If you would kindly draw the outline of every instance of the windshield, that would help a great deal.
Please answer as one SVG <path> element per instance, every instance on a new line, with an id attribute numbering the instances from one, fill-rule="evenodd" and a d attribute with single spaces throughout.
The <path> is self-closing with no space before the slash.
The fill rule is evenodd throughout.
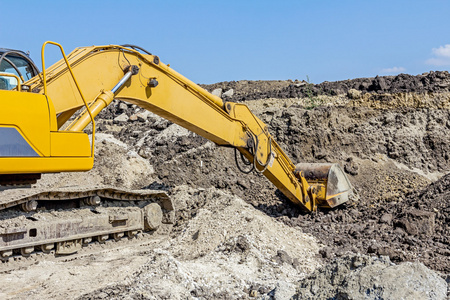
<path id="1" fill-rule="evenodd" d="M 0 66 L 0 73 L 6 73 L 13 74 L 19 76 L 23 76 L 23 79 L 26 81 L 33 77 L 33 70 L 31 66 L 28 61 L 24 59 L 19 57 L 6 55 L 5 59 L 2 60 Z M 0 89 L 9 90 L 14 88 L 18 85 L 16 78 L 8 76 L 4 76 L 0 75 Z"/>

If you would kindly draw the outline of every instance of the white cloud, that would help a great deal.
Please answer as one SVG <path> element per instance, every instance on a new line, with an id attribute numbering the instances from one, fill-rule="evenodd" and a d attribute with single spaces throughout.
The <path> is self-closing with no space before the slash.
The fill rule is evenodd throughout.
<path id="1" fill-rule="evenodd" d="M 390 68 L 386 68 L 381 70 L 381 73 L 400 73 L 405 71 L 407 70 L 403 67 L 394 67 Z"/>
<path id="2" fill-rule="evenodd" d="M 425 61 L 428 65 L 439 66 L 446 66 L 450 65 L 450 44 L 445 44 L 447 45 L 441 46 L 438 48 L 433 48 L 432 51 L 433 57 Z"/>
<path id="3" fill-rule="evenodd" d="M 439 57 L 449 57 L 450 59 L 450 44 L 446 44 L 445 46 L 441 46 L 438 48 L 433 48 L 432 51 L 433 54 Z"/>

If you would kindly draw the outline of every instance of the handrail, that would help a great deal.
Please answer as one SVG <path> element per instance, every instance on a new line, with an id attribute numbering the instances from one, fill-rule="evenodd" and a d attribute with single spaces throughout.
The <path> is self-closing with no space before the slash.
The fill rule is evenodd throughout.
<path id="1" fill-rule="evenodd" d="M 44 55 L 45 47 L 47 44 L 51 44 L 59 47 L 69 71 L 70 71 L 71 75 L 78 90 L 91 119 L 93 128 L 92 131 L 91 157 L 94 157 L 95 135 L 95 122 L 94 118 L 86 101 L 78 84 L 74 75 L 71 67 L 68 61 L 62 46 L 59 44 L 55 42 L 49 41 L 47 41 L 43 44 L 41 52 L 42 67 L 43 77 L 44 95 L 47 96 L 47 84 L 46 79 L 45 60 Z"/>
<path id="2" fill-rule="evenodd" d="M 15 74 L 7 73 L 0 72 L 0 76 L 3 76 L 12 77 L 16 79 L 18 83 L 17 85 L 18 91 L 21 91 L 21 82 L 20 78 L 16 75 Z"/>

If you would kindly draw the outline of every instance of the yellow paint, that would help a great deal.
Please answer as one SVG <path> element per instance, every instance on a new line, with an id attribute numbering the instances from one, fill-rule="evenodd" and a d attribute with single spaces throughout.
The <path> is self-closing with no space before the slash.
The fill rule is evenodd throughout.
<path id="1" fill-rule="evenodd" d="M 51 132 L 51 157 L 90 157 L 90 142 L 87 134 L 82 132 Z"/>
<path id="2" fill-rule="evenodd" d="M 87 171 L 93 168 L 93 158 L 89 157 L 39 157 L 35 158 L 21 157 L 15 157 L 13 158 L 0 158 L 0 174 L 11 174 L 34 173 L 51 173 L 58 172 L 81 171 Z"/>
<path id="3" fill-rule="evenodd" d="M 85 170 L 92 168 L 93 161 L 90 156 L 89 140 L 87 135 L 78 131 L 84 129 L 95 116 L 115 98 L 140 106 L 188 129 L 220 145 L 235 147 L 251 161 L 255 160 L 249 149 L 249 145 L 256 143 L 256 169 L 261 172 L 293 202 L 310 211 L 315 210 L 317 195 L 307 196 L 311 193 L 310 184 L 301 175 L 298 180 L 294 174 L 295 166 L 270 135 L 264 123 L 260 120 L 243 104 L 225 103 L 218 97 L 213 95 L 159 61 L 155 56 L 143 54 L 131 49 L 114 45 L 77 48 L 66 57 L 60 45 L 52 42 L 48 43 L 60 46 L 64 58 L 44 71 L 42 76 L 37 76 L 25 83 L 40 94 L 0 91 L 0 100 L 3 105 L 0 114 L 0 123 L 18 127 L 29 142 L 44 157 L 34 158 L 0 158 L 0 174 L 55 172 Z M 139 66 L 139 72 L 128 80 L 125 85 L 114 94 L 110 91 L 124 75 L 124 70 L 131 65 Z M 159 84 L 155 87 L 148 86 L 149 79 L 156 79 Z M 86 112 L 74 116 L 83 106 Z M 72 117 L 76 118 L 68 127 L 66 122 Z M 325 189 L 318 189 L 319 196 L 325 193 Z"/>
<path id="4" fill-rule="evenodd" d="M 47 100 L 45 96 L 37 94 L 24 92 L 0 90 L 0 126 L 5 127 L 16 127 L 21 134 L 31 147 L 41 156 L 50 156 L 50 129 L 49 112 Z"/>

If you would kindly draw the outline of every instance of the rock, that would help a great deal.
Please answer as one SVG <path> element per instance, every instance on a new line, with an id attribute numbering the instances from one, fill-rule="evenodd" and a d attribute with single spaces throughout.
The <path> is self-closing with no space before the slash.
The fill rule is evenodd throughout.
<path id="1" fill-rule="evenodd" d="M 236 249 L 242 252 L 244 252 L 250 249 L 250 244 L 248 240 L 245 236 L 239 235 L 236 241 Z"/>
<path id="2" fill-rule="evenodd" d="M 242 179 L 238 179 L 236 183 L 240 186 L 245 189 L 249 189 L 249 185 L 243 180 Z"/>
<path id="3" fill-rule="evenodd" d="M 376 244 L 371 244 L 368 248 L 367 252 L 370 253 L 377 253 L 378 249 L 378 245 Z"/>
<path id="4" fill-rule="evenodd" d="M 331 248 L 327 247 L 325 248 L 323 248 L 319 250 L 320 255 L 324 258 L 331 258 L 333 253 Z"/>
<path id="5" fill-rule="evenodd" d="M 109 297 L 109 296 L 108 294 L 104 292 L 101 292 L 99 293 L 95 296 L 99 299 L 105 299 Z"/>
<path id="6" fill-rule="evenodd" d="M 143 122 L 147 121 L 148 118 L 151 113 L 152 112 L 146 111 L 142 111 L 144 112 L 137 113 L 136 115 L 138 119 L 138 121 Z"/>
<path id="7" fill-rule="evenodd" d="M 352 158 L 348 158 L 346 164 L 345 162 L 344 168 L 345 172 L 351 175 L 358 175 L 358 171 L 359 167 L 358 166 L 354 161 Z"/>
<path id="8" fill-rule="evenodd" d="M 223 93 L 222 95 L 226 97 L 232 97 L 234 95 L 234 91 L 233 89 L 229 89 L 229 90 Z"/>
<path id="9" fill-rule="evenodd" d="M 407 212 L 407 217 L 408 221 L 414 224 L 417 230 L 417 233 L 420 234 L 430 235 L 434 232 L 435 224 L 435 213 L 413 209 Z"/>
<path id="10" fill-rule="evenodd" d="M 277 256 L 280 257 L 281 262 L 289 264 L 292 264 L 292 259 L 286 251 L 282 250 L 278 250 L 277 252 Z"/>
<path id="11" fill-rule="evenodd" d="M 123 111 L 127 110 L 128 108 L 127 104 L 122 102 L 119 104 L 119 109 Z"/>
<path id="12" fill-rule="evenodd" d="M 350 89 L 347 93 L 347 96 L 351 99 L 357 99 L 361 98 L 362 92 L 354 89 Z"/>
<path id="13" fill-rule="evenodd" d="M 424 266 L 423 264 L 415 262 L 414 263 L 408 262 L 397 265 L 391 263 L 388 257 L 376 258 L 363 255 L 348 256 L 335 260 L 331 263 L 315 271 L 308 277 L 300 281 L 298 286 L 297 293 L 293 298 L 304 299 L 437 299 L 445 299 L 447 291 L 447 283 L 438 274 Z"/>
<path id="14" fill-rule="evenodd" d="M 383 77 L 376 76 L 378 77 L 375 77 L 370 88 L 371 90 L 376 91 L 385 91 L 387 90 L 387 86 L 386 81 Z"/>
<path id="15" fill-rule="evenodd" d="M 393 215 L 389 213 L 386 213 L 382 215 L 380 219 L 380 223 L 391 224 L 393 219 Z"/>
<path id="16" fill-rule="evenodd" d="M 349 274 L 345 280 L 341 288 L 339 293 L 341 297 L 349 299 L 358 299 L 362 298 L 369 299 L 445 299 L 447 286 L 444 280 L 438 276 L 438 274 L 428 269 L 422 263 L 415 263 L 407 262 L 402 264 L 386 267 L 382 265 L 375 264 Z"/>
<path id="17" fill-rule="evenodd" d="M 396 220 L 394 223 L 394 227 L 397 227 L 402 229 L 407 233 L 411 235 L 416 235 L 418 232 L 417 226 L 413 223 L 411 223 L 407 218 L 403 218 L 399 220 Z"/>
<path id="18" fill-rule="evenodd" d="M 126 122 L 130 119 L 129 118 L 125 113 L 123 113 L 120 115 L 115 118 L 114 117 L 114 121 L 121 122 Z"/>
<path id="19" fill-rule="evenodd" d="M 221 97 L 222 95 L 222 88 L 218 88 L 216 89 L 215 89 L 210 93 L 216 96 Z"/>
<path id="20" fill-rule="evenodd" d="M 295 294 L 296 290 L 294 285 L 284 281 L 279 281 L 281 282 L 278 282 L 275 288 L 267 295 L 266 295 L 260 299 L 269 300 L 283 300 L 292 299 L 292 298 Z"/>
<path id="21" fill-rule="evenodd" d="M 292 261 L 292 266 L 297 269 L 300 265 L 300 262 L 298 258 L 294 258 Z"/>
<path id="22" fill-rule="evenodd" d="M 132 121 L 136 121 L 145 122 L 147 119 L 148 114 L 144 113 L 136 113 L 138 114 L 134 114 L 129 117 L 129 120 Z"/>

